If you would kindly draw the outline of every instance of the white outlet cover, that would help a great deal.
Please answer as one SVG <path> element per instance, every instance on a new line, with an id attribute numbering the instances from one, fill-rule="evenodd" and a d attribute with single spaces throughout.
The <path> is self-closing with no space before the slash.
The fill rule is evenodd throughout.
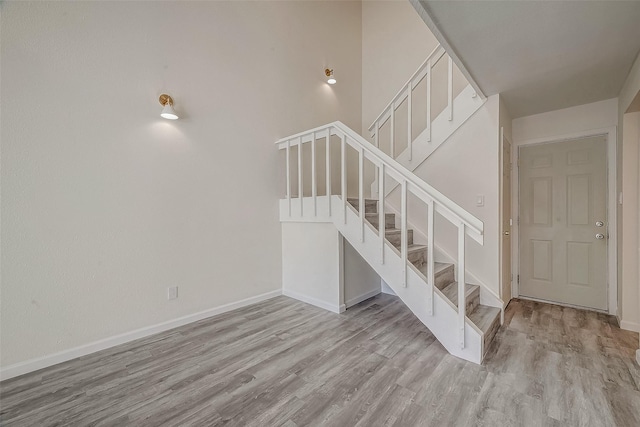
<path id="1" fill-rule="evenodd" d="M 176 287 L 171 287 L 167 288 L 167 299 L 170 300 L 177 299 L 178 297 L 178 288 Z"/>

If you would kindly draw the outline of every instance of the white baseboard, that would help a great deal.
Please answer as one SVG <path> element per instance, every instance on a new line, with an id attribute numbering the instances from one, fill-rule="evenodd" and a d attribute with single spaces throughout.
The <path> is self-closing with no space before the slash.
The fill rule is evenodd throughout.
<path id="1" fill-rule="evenodd" d="M 347 301 L 345 303 L 346 308 L 348 308 L 368 299 L 377 295 L 381 293 L 381 289 L 375 289 L 377 290 L 370 291 Z"/>
<path id="2" fill-rule="evenodd" d="M 277 290 L 266 293 L 192 314 L 111 337 L 49 355 L 6 366 L 0 369 L 0 380 L 5 380 L 93 353 L 99 351 L 165 331 L 239 308 L 267 300 L 282 294 L 282 290 Z"/>
<path id="3" fill-rule="evenodd" d="M 334 304 L 301 294 L 291 290 L 283 289 L 281 294 L 315 306 L 336 313 L 343 313 L 346 309 L 345 304 L 338 305 Z"/>
<path id="4" fill-rule="evenodd" d="M 632 322 L 624 320 L 622 320 L 621 322 L 620 320 L 620 325 L 621 329 L 623 329 L 636 332 L 640 332 L 640 323 Z"/>

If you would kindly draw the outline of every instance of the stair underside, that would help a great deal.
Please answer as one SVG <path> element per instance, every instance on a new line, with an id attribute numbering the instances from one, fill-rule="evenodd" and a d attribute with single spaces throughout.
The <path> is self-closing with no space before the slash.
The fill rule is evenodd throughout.
<path id="1" fill-rule="evenodd" d="M 483 334 L 483 348 L 486 353 L 500 325 L 500 309 L 480 304 L 480 287 L 477 285 L 465 284 L 466 318 L 477 327 Z M 446 298 L 456 307 L 458 306 L 458 285 L 455 279 L 455 269 L 454 264 L 436 262 L 434 266 L 435 285 Z M 427 246 L 415 244 L 413 240 L 413 230 L 407 230 L 408 244 L 407 249 L 409 261 L 415 266 L 426 281 L 427 277 Z M 395 214 L 385 213 L 385 238 L 396 250 L 400 251 L 401 243 L 401 230 L 395 228 Z M 365 211 L 365 220 L 377 230 L 379 218 L 378 211 L 378 200 L 372 199 L 364 199 Z M 348 203 L 358 212 L 359 199 L 347 198 Z"/>

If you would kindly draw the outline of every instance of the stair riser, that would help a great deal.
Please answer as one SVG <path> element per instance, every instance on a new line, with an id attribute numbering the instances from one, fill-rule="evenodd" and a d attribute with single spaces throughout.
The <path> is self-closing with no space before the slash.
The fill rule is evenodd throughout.
<path id="1" fill-rule="evenodd" d="M 417 267 L 421 266 L 425 261 L 426 263 L 427 255 L 427 248 L 424 248 L 407 254 L 408 261 L 413 264 Z"/>
<path id="2" fill-rule="evenodd" d="M 391 233 L 387 233 L 386 237 L 389 242 L 397 249 L 400 250 L 401 242 L 401 233 L 395 232 Z M 407 235 L 408 241 L 408 245 L 412 245 L 414 243 L 413 236 L 413 230 L 408 230 Z"/>
<path id="3" fill-rule="evenodd" d="M 385 228 L 395 228 L 395 214 L 385 214 Z M 379 220 L 379 216 L 374 214 L 367 214 L 366 217 L 367 221 L 369 221 L 374 228 L 378 229 Z"/>
<path id="4" fill-rule="evenodd" d="M 435 280 L 436 287 L 441 290 L 445 288 L 449 284 L 455 281 L 454 269 L 452 265 L 436 275 Z"/>
<path id="5" fill-rule="evenodd" d="M 373 200 L 365 200 L 365 213 L 376 213 L 378 212 L 377 207 L 377 201 Z M 357 199 L 348 199 L 348 203 L 351 204 L 359 213 L 359 200 Z"/>
<path id="6" fill-rule="evenodd" d="M 467 314 L 472 313 L 475 309 L 480 303 L 480 292 L 479 288 L 477 288 L 470 294 L 472 295 L 467 295 L 466 300 L 466 309 L 465 313 Z"/>
<path id="7" fill-rule="evenodd" d="M 497 332 L 500 327 L 500 316 L 498 316 L 494 321 L 490 327 L 485 333 L 483 337 L 483 350 L 485 354 L 488 350 L 490 346 L 494 339 Z"/>

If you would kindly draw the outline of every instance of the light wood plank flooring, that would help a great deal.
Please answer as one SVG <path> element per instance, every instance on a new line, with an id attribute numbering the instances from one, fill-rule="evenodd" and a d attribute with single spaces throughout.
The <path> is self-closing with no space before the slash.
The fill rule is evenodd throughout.
<path id="1" fill-rule="evenodd" d="M 399 299 L 383 294 L 337 315 L 285 297 L 281 297 L 0 383 L 0 426 L 79 426 L 100 425 L 123 426 L 361 426 L 640 426 L 640 370 L 633 360 L 639 334 L 619 330 L 610 316 L 514 299 L 506 311 L 505 320 L 482 367 L 451 357 Z"/>

